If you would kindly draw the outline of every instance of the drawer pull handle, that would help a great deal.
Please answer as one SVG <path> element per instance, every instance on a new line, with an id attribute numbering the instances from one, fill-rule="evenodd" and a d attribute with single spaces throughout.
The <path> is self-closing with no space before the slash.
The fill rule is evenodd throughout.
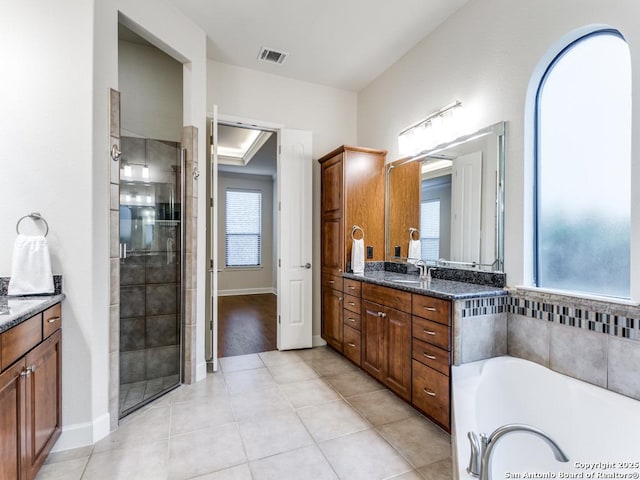
<path id="1" fill-rule="evenodd" d="M 351 285 L 348 287 L 350 290 L 355 290 L 355 287 Z"/>
<path id="2" fill-rule="evenodd" d="M 55 316 L 57 317 L 53 317 L 47 320 L 47 324 L 48 323 L 50 324 L 60 320 L 62 318 L 59 316 Z"/>
<path id="3" fill-rule="evenodd" d="M 380 317 L 384 318 L 388 315 L 386 313 L 382 312 L 377 312 L 377 315 Z"/>
<path id="4" fill-rule="evenodd" d="M 347 344 L 349 347 L 353 347 L 351 348 L 355 347 L 355 344 L 353 343 L 349 343 Z"/>
<path id="5" fill-rule="evenodd" d="M 329 279 L 328 283 L 333 285 L 335 282 L 336 281 L 330 280 Z"/>
<path id="6" fill-rule="evenodd" d="M 348 318 L 349 321 L 355 323 L 356 321 L 356 320 L 352 318 Z"/>
<path id="7" fill-rule="evenodd" d="M 428 311 L 435 312 L 437 311 L 437 308 L 433 307 L 431 307 L 423 306 L 424 309 Z"/>
<path id="8" fill-rule="evenodd" d="M 423 356 L 431 360 L 436 360 L 436 357 L 433 355 L 428 354 L 425 352 L 423 352 Z"/>
<path id="9" fill-rule="evenodd" d="M 427 330 L 425 329 L 423 329 L 423 333 L 427 334 L 428 335 L 435 336 L 436 334 L 436 332 Z"/>
<path id="10" fill-rule="evenodd" d="M 425 388 L 423 388 L 423 392 L 428 395 L 434 397 L 436 396 L 436 393 L 430 391 Z"/>
<path id="11" fill-rule="evenodd" d="M 355 303 L 353 302 L 349 302 L 347 303 L 351 306 L 355 306 Z"/>

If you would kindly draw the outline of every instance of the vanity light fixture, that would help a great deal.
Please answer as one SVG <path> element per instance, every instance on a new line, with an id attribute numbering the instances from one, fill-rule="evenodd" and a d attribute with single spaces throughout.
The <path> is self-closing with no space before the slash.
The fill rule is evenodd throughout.
<path id="1" fill-rule="evenodd" d="M 426 150 L 431 149 L 452 139 L 458 136 L 455 119 L 456 113 L 462 105 L 461 101 L 457 101 L 443 107 L 437 111 L 430 114 L 424 119 L 402 130 L 398 137 L 398 146 L 401 155 L 408 156 L 412 156 Z"/>

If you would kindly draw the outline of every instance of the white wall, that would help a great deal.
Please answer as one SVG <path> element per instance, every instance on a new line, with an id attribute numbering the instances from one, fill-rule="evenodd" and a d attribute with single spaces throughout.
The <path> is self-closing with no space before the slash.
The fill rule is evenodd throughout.
<path id="1" fill-rule="evenodd" d="M 269 176 L 234 174 L 236 173 L 219 172 L 218 181 L 218 188 L 221 195 L 218 202 L 218 248 L 219 268 L 223 270 L 218 275 L 218 293 L 226 294 L 265 293 L 275 291 L 274 274 L 275 267 L 274 256 L 274 233 L 275 225 L 273 221 L 274 203 L 274 179 Z M 238 189 L 257 190 L 262 192 L 262 229 L 261 233 L 262 265 L 258 268 L 225 268 L 226 196 L 226 189 Z"/>
<path id="2" fill-rule="evenodd" d="M 70 448 L 94 442 L 109 432 L 109 372 L 109 195 L 108 88 L 118 88 L 118 9 L 156 36 L 165 47 L 171 45 L 173 55 L 190 62 L 184 73 L 184 123 L 195 125 L 204 133 L 206 113 L 206 38 L 203 32 L 163 0 L 68 0 L 57 2 L 25 1 L 3 3 L 0 19 L 0 57 L 3 61 L 0 89 L 1 106 L 0 133 L 4 147 L 0 153 L 0 191 L 5 201 L 0 213 L 0 275 L 10 275 L 11 247 L 15 237 L 15 221 L 29 211 L 40 211 L 50 224 L 49 240 L 54 273 L 63 274 L 66 297 L 63 305 L 63 434 L 55 448 Z M 204 370 L 204 294 L 198 304 L 199 332 L 198 356 Z M 200 138 L 200 161 L 204 162 L 204 134 Z M 204 263 L 202 259 L 198 282 L 204 286 Z M 202 197 L 200 208 L 205 211 Z M 198 234 L 204 240 L 204 230 Z"/>
<path id="3" fill-rule="evenodd" d="M 93 5 L 85 0 L 67 0 L 63 2 L 44 2 L 29 0 L 18 2 L 3 2 L 0 18 L 0 57 L 2 61 L 2 73 L 0 77 L 0 138 L 4 147 L 0 150 L 0 190 L 3 201 L 0 213 L 0 275 L 9 275 L 16 220 L 30 211 L 40 211 L 49 224 L 50 230 L 48 237 L 54 274 L 62 274 L 67 299 L 63 304 L 63 419 L 66 424 L 89 422 L 93 420 L 91 381 L 94 364 L 93 351 L 96 339 L 93 327 L 96 316 L 106 323 L 106 302 L 97 302 L 105 308 L 98 312 L 94 310 L 96 297 L 108 295 L 108 283 L 104 267 L 98 271 L 104 275 L 93 276 L 96 249 L 107 246 L 107 238 L 96 239 L 93 227 L 92 144 L 92 65 Z M 30 220 L 25 220 L 22 225 L 28 230 Z M 71 24 L 74 28 L 60 28 Z"/>
<path id="4" fill-rule="evenodd" d="M 469 132 L 503 120 L 507 121 L 505 237 L 505 256 L 507 279 L 511 286 L 531 281 L 531 236 L 530 197 L 532 178 L 530 148 L 525 149 L 525 139 L 529 140 L 531 126 L 525 123 L 525 103 L 534 71 L 538 79 L 542 73 L 541 59 L 557 52 L 566 33 L 588 25 L 603 24 L 619 29 L 630 45 L 634 78 L 640 78 L 640 3 L 633 0 L 618 0 L 611 2 L 596 0 L 542 0 L 534 2 L 516 2 L 509 0 L 472 0 L 360 93 L 358 97 L 358 142 L 388 149 L 392 159 L 397 151 L 396 136 L 400 130 L 454 100 L 462 101 Z M 633 160 L 632 185 L 640 184 L 640 122 L 635 121 L 633 128 Z M 640 208 L 633 214 L 632 265 L 640 265 Z M 640 96 L 634 91 L 633 110 L 634 118 L 640 118 Z M 637 296 L 640 285 L 640 274 L 635 267 L 632 278 Z M 632 205 L 640 205 L 640 191 L 635 189 Z"/>
<path id="5" fill-rule="evenodd" d="M 183 123 L 182 110 L 183 82 L 183 65 L 154 47 L 120 40 L 118 44 L 119 78 L 119 89 L 121 93 L 121 134 L 124 135 L 180 142 Z"/>
<path id="6" fill-rule="evenodd" d="M 315 160 L 342 144 L 356 145 L 356 93 L 286 78 L 216 62 L 209 60 L 208 65 L 207 104 L 208 110 L 212 112 L 212 105 L 217 103 L 220 114 L 234 116 L 279 124 L 283 124 L 287 128 L 313 131 L 314 184 L 313 199 L 313 238 L 315 239 L 313 259 L 314 266 L 313 335 L 320 335 L 320 274 L 319 217 L 320 175 L 319 165 Z M 363 146 L 380 147 L 378 140 Z"/>

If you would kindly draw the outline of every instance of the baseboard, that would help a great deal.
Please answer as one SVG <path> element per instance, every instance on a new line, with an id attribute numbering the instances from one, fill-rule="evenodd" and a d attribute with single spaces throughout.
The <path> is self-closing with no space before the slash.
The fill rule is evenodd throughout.
<path id="1" fill-rule="evenodd" d="M 196 367 L 196 377 L 195 381 L 197 382 L 205 378 L 207 374 L 207 363 L 205 362 L 199 362 Z"/>
<path id="2" fill-rule="evenodd" d="M 61 435 L 53 447 L 51 452 L 65 451 L 93 444 L 105 437 L 110 433 L 110 415 L 107 413 L 97 418 L 92 422 L 86 422 L 63 426 Z"/>
<path id="3" fill-rule="evenodd" d="M 327 343 L 322 339 L 320 335 L 314 335 L 312 338 L 312 346 L 314 347 L 321 346 L 325 346 Z"/>
<path id="4" fill-rule="evenodd" d="M 272 294 L 277 295 L 277 289 L 270 287 L 263 287 L 259 288 L 234 289 L 226 290 L 218 290 L 218 296 L 230 296 L 243 295 L 266 294 Z"/>

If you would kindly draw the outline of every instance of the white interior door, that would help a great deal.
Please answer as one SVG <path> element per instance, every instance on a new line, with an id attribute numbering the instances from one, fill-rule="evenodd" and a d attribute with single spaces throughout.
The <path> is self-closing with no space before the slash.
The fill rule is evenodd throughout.
<path id="1" fill-rule="evenodd" d="M 461 262 L 480 262 L 481 241 L 482 181 L 482 152 L 475 152 L 456 158 L 453 163 L 452 182 L 452 220 L 451 243 L 451 260 Z"/>
<path id="2" fill-rule="evenodd" d="M 217 253 L 218 241 L 218 216 L 217 212 L 218 186 L 218 156 L 217 152 L 218 140 L 218 116 L 217 105 L 213 105 L 213 116 L 211 122 L 211 150 L 210 155 L 211 167 L 211 195 L 210 210 L 211 238 L 210 243 L 211 247 L 210 256 L 211 260 L 210 264 L 211 308 L 210 340 L 211 344 L 211 359 L 214 371 L 218 371 L 218 352 L 217 348 L 218 342 L 218 267 L 219 261 Z"/>
<path id="3" fill-rule="evenodd" d="M 278 295 L 277 299 L 278 325 L 277 348 L 282 350 L 312 347 L 312 171 L 312 158 L 311 154 L 312 140 L 311 132 L 307 131 L 281 129 L 280 134 L 280 153 L 278 159 L 277 187 L 279 207 L 278 216 Z"/>

